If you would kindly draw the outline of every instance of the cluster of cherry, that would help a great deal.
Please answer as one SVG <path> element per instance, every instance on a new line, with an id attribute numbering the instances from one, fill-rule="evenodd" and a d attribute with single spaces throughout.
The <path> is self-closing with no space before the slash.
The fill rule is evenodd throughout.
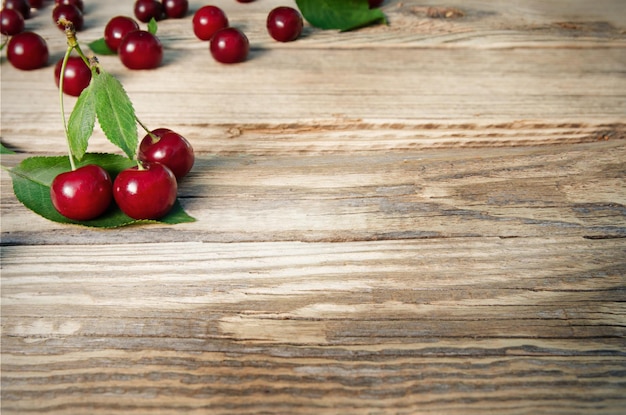
<path id="1" fill-rule="evenodd" d="M 134 219 L 159 219 L 171 210 L 177 199 L 177 182 L 190 171 L 194 163 L 194 150 L 183 136 L 169 129 L 161 128 L 146 133 L 137 150 L 137 166 L 123 171 L 112 180 L 107 171 L 98 165 L 86 165 L 56 176 L 50 187 L 50 198 L 55 209 L 65 217 L 79 221 L 92 220 L 108 210 L 113 200 L 125 214 Z M 184 18 L 189 12 L 188 0 L 135 0 L 134 15 L 140 22 L 149 23 L 148 30 L 141 30 L 133 17 L 115 16 L 105 26 L 103 39 L 110 52 L 118 54 L 122 63 L 129 69 L 154 69 L 160 65 L 163 57 L 163 46 L 150 26 L 155 21 L 167 18 Z M 8 37 L 7 58 L 14 67 L 23 70 L 34 70 L 48 65 L 49 53 L 45 40 L 33 31 L 25 31 L 25 19 L 29 18 L 32 8 L 43 8 L 48 0 L 4 0 L 1 16 L 1 32 Z M 198 39 L 209 42 L 210 53 L 216 61 L 227 64 L 245 61 L 249 51 L 249 41 L 241 30 L 229 25 L 229 21 L 224 11 L 212 4 L 197 9 L 192 18 L 193 32 Z M 89 86 L 94 75 L 85 56 L 70 56 L 69 52 L 58 61 L 54 69 L 56 83 L 63 88 L 63 93 L 78 96 Z M 303 18 L 299 11 L 290 7 L 276 7 L 268 13 L 266 24 L 268 34 L 277 41 L 290 42 L 299 38 L 303 28 Z M 75 32 L 83 29 L 83 0 L 55 0 L 51 18 L 59 28 L 67 31 L 68 21 Z M 370 7 L 378 7 L 383 0 L 369 0 Z M 248 3 L 255 0 L 236 0 L 242 3 Z"/>
<path id="2" fill-rule="evenodd" d="M 94 164 L 89 164 L 58 175 L 53 180 L 50 190 L 50 198 L 55 209 L 65 217 L 78 221 L 87 221 L 97 218 L 107 211 L 114 200 L 118 207 L 128 216 L 137 220 L 154 220 L 162 218 L 174 207 L 177 197 L 178 183 L 191 169 L 195 161 L 193 148 L 183 136 L 167 128 L 159 128 L 148 133 L 140 143 L 137 155 L 138 165 L 122 171 L 112 180 L 108 172 L 101 166 Z"/>

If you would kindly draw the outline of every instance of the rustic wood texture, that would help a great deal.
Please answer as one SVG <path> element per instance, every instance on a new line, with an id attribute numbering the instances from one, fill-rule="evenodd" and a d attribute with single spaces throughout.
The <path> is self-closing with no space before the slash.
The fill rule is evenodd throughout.
<path id="1" fill-rule="evenodd" d="M 626 11 L 622 1 L 387 1 L 383 7 L 390 23 L 343 34 L 306 27 L 303 38 L 289 44 L 274 43 L 265 32 L 265 16 L 275 6 L 293 1 L 264 0 L 246 4 L 215 0 L 249 36 L 253 52 L 245 64 L 218 65 L 191 32 L 191 17 L 160 22 L 159 35 L 166 46 L 166 65 L 152 72 L 127 72 L 115 57 L 100 57 L 103 65 L 122 80 L 142 120 L 153 127 L 169 126 L 189 138 L 198 154 L 194 170 L 180 185 L 181 203 L 198 222 L 173 226 L 144 226 L 104 231 L 52 223 L 32 214 L 14 198 L 8 173 L 1 171 L 1 408 L 3 414 L 488 414 L 622 414 L 626 405 L 626 75 Z M 32 72 L 17 72 L 2 57 L 2 142 L 19 153 L 1 159 L 9 167 L 34 154 L 61 154 L 66 150 L 51 67 Z M 99 38 L 108 17 L 132 13 L 132 2 L 87 2 L 87 29 L 78 35 L 86 42 Z M 26 23 L 46 37 L 55 61 L 65 50 L 63 34 L 51 26 L 49 6 Z M 97 129 L 90 145 L 90 151 L 116 151 Z M 192 11 L 205 3 L 191 0 Z"/>

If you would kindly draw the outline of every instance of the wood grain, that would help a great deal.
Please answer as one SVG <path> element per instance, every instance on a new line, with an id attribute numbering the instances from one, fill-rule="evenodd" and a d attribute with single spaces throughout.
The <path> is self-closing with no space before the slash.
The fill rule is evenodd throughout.
<path id="1" fill-rule="evenodd" d="M 204 44 L 192 38 L 190 18 L 160 22 L 159 34 L 166 47 L 166 65 L 153 72 L 129 72 L 113 57 L 100 57 L 104 66 L 121 79 L 144 123 L 176 129 L 190 139 L 198 156 L 193 172 L 180 183 L 180 201 L 197 222 L 173 226 L 140 226 L 105 231 L 57 224 L 36 216 L 15 200 L 6 170 L 0 175 L 1 345 L 1 409 L 3 414 L 538 414 L 622 414 L 626 403 L 626 163 L 626 15 L 621 1 L 385 1 L 384 10 L 390 23 L 343 34 L 306 27 L 304 37 L 293 43 L 273 43 L 263 27 L 269 9 L 292 1 L 266 0 L 247 4 L 217 0 L 234 24 L 244 29 L 252 42 L 251 58 L 242 65 L 226 66 L 213 62 Z M 63 154 L 63 131 L 50 67 L 34 72 L 17 72 L 2 57 L 2 142 L 19 153 L 1 157 L 7 168 L 34 154 Z M 131 2 L 90 2 L 83 41 L 95 40 L 109 16 L 131 13 Z M 46 8 L 27 23 L 44 34 L 56 60 L 65 48 L 63 36 L 50 26 Z M 116 151 L 97 129 L 90 145 L 90 151 Z M 204 3 L 191 0 L 192 10 Z"/>
<path id="2" fill-rule="evenodd" d="M 615 263 L 616 256 L 623 257 L 624 247 L 619 240 L 597 240 L 530 238 L 448 238 L 431 240 L 355 242 L 338 244 L 289 242 L 220 244 L 193 242 L 75 247 L 72 264 L 60 257 L 57 246 L 5 247 L 3 254 L 3 315 L 15 316 L 3 326 L 3 405 L 5 410 L 75 413 L 106 413 L 119 405 L 125 412 L 138 413 L 210 410 L 215 413 L 329 412 L 419 412 L 418 408 L 441 412 L 497 410 L 519 412 L 543 410 L 564 413 L 584 409 L 612 413 L 614 403 L 622 402 L 624 359 L 623 340 L 623 262 Z"/>
<path id="3" fill-rule="evenodd" d="M 390 3 L 385 8 L 391 24 L 342 34 L 308 29 L 307 37 L 286 45 L 272 41 L 264 31 L 264 15 L 277 1 L 243 6 L 222 2 L 234 21 L 247 30 L 253 49 L 250 60 L 240 66 L 219 65 L 211 59 L 205 43 L 194 40 L 189 21 L 163 21 L 158 32 L 166 45 L 165 65 L 156 72 L 128 72 L 114 56 L 100 56 L 103 66 L 122 80 L 141 118 L 148 126 L 160 126 L 163 122 L 192 140 L 197 151 L 216 153 L 274 154 L 278 153 L 401 150 L 438 147 L 527 145 L 589 141 L 604 135 L 624 138 L 624 77 L 626 37 L 624 19 L 609 6 L 593 12 L 582 2 L 551 2 L 551 6 L 541 6 L 532 2 L 512 9 L 508 3 L 466 5 L 468 15 L 462 19 L 434 19 L 412 9 L 419 7 L 410 3 Z M 2 64 L 2 95 L 22 97 L 11 101 L 11 112 L 3 111 L 2 142 L 18 150 L 39 153 L 63 152 L 63 130 L 58 109 L 58 97 L 48 69 L 25 74 Z M 57 60 L 65 49 L 64 36 L 48 29 L 46 37 Z M 91 141 L 91 151 L 116 151 L 99 130 Z M 582 8 L 574 22 L 584 29 L 562 28 L 568 13 L 555 17 L 563 7 L 575 14 L 577 6 Z M 111 6 L 93 5 L 90 15 L 94 21 L 106 21 Z M 102 36 L 101 25 L 93 24 L 79 34 L 86 42 Z M 461 39 L 440 39 L 440 33 L 463 32 Z M 494 30 L 501 37 L 500 44 L 490 38 Z M 581 47 L 590 36 L 591 47 Z M 552 36 L 556 36 L 561 43 L 551 44 Z M 384 42 L 387 36 L 398 43 Z"/>

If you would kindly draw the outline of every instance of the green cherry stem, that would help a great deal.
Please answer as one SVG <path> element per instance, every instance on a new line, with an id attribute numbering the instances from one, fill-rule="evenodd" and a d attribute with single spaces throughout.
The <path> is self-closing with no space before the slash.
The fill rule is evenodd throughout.
<path id="1" fill-rule="evenodd" d="M 141 122 L 141 120 L 137 117 L 135 115 L 135 119 L 136 121 L 153 140 L 158 141 L 159 138 L 149 130 L 145 124 Z"/>
<path id="2" fill-rule="evenodd" d="M 64 105 L 64 94 L 63 90 L 66 66 L 69 59 L 71 53 L 74 48 L 73 46 L 69 45 L 63 58 L 59 80 L 59 99 L 63 124 L 68 147 L 68 154 L 70 165 L 72 170 L 76 170 L 76 165 L 72 153 L 69 134 Z"/>
<path id="3" fill-rule="evenodd" d="M 76 37 L 76 32 L 73 23 L 64 18 L 60 18 L 58 23 L 65 25 L 65 32 L 67 39 L 67 44 L 68 46 L 62 62 L 61 70 L 59 80 L 59 98 L 63 124 L 65 132 L 68 148 L 68 153 L 71 169 L 75 170 L 76 166 L 72 151 L 71 144 L 64 106 L 64 94 L 63 90 L 65 75 L 65 71 L 71 52 L 76 48 L 84 61 L 86 58 L 80 49 Z"/>
<path id="4" fill-rule="evenodd" d="M 159 138 L 149 130 L 147 126 L 136 116 L 135 115 L 135 120 L 154 141 L 158 141 Z M 137 161 L 138 169 L 143 171 L 144 167 L 142 164 L 138 159 Z M 141 145 L 141 140 L 138 140 L 136 154 L 139 154 L 139 149 Z"/>

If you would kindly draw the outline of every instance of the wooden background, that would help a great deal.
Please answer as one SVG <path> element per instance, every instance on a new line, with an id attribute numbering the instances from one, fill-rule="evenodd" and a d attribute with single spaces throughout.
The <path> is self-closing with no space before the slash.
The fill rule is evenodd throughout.
<path id="1" fill-rule="evenodd" d="M 343 34 L 306 27 L 302 39 L 285 45 L 272 41 L 265 31 L 265 16 L 276 5 L 294 5 L 291 1 L 259 0 L 249 4 L 215 0 L 252 41 L 249 61 L 236 65 L 219 65 L 191 32 L 191 17 L 161 22 L 158 33 L 166 49 L 165 65 L 154 71 L 128 72 L 115 57 L 101 57 L 102 65 L 122 81 L 145 124 L 177 130 L 192 142 L 198 157 L 193 172 L 180 185 L 181 203 L 198 222 L 173 226 L 141 226 L 107 231 L 51 223 L 27 210 L 14 198 L 8 173 L 1 172 L 2 414 L 438 414 L 623 414 L 626 407 L 626 144 L 626 9 L 622 0 L 574 1 L 387 1 L 383 8 L 390 23 Z M 32 72 L 16 71 L 1 57 L 2 142 L 19 154 L 1 157 L 3 166 L 13 166 L 28 155 L 64 154 L 64 138 L 51 66 L 65 51 L 64 35 L 52 26 L 48 6 L 26 24 L 46 37 L 52 54 L 50 67 Z M 84 43 L 98 39 L 110 16 L 132 14 L 132 0 L 109 2 L 87 1 L 86 29 L 78 35 Z M 90 151 L 117 151 L 97 129 L 90 145 Z M 192 11 L 206 3 L 191 0 Z"/>

